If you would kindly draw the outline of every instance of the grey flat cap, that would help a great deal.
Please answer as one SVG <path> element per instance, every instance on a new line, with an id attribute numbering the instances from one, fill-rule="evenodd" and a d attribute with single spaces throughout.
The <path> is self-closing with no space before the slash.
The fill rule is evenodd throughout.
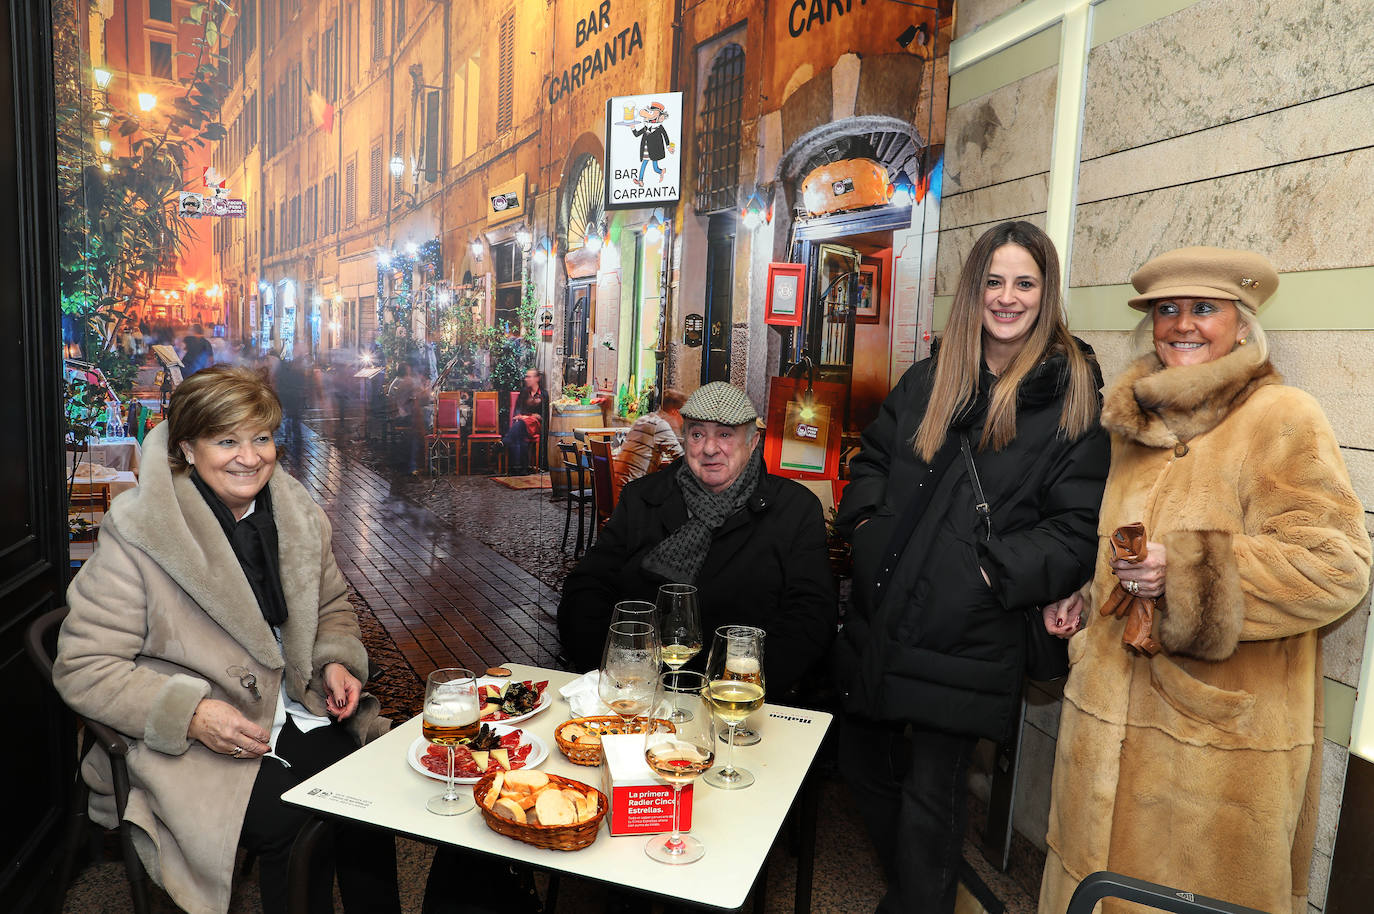
<path id="1" fill-rule="evenodd" d="M 715 381 L 700 387 L 690 395 L 680 411 L 683 418 L 701 421 L 711 421 L 726 425 L 735 426 L 751 423 L 758 419 L 758 413 L 754 404 L 743 391 L 723 381 Z"/>

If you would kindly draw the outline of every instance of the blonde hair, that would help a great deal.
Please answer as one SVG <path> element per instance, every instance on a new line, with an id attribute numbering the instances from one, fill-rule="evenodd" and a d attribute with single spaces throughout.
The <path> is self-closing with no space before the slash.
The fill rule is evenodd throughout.
<path id="1" fill-rule="evenodd" d="M 1088 359 L 1068 331 L 1063 309 L 1058 257 L 1053 244 L 1043 231 L 1027 221 L 1004 222 L 987 231 L 976 241 L 961 271 L 951 313 L 936 361 L 935 376 L 926 412 L 913 441 L 913 450 L 923 461 L 931 462 L 944 443 L 955 415 L 977 397 L 983 342 L 983 289 L 995 251 L 1006 244 L 1017 244 L 1031 255 L 1043 275 L 1040 306 L 1028 339 L 1001 374 L 993 388 L 978 449 L 1001 450 L 1015 439 L 1017 400 L 1020 384 L 1049 354 L 1062 353 L 1068 362 L 1068 384 L 1058 427 L 1070 440 L 1080 437 L 1099 420 L 1098 385 Z"/>
<path id="2" fill-rule="evenodd" d="M 274 433 L 282 420 L 282 409 L 277 395 L 267 382 L 265 373 L 242 367 L 220 364 L 201 370 L 182 382 L 171 396 L 168 408 L 168 461 L 174 473 L 187 471 L 189 467 L 181 448 L 182 443 L 225 432 L 250 422 Z"/>
<path id="3" fill-rule="evenodd" d="M 1256 362 L 1263 362 L 1268 359 L 1269 353 L 1266 333 L 1258 320 L 1257 315 L 1233 301 L 1236 308 L 1239 321 L 1247 327 L 1245 338 L 1246 346 L 1254 350 Z M 1132 352 L 1136 357 L 1155 352 L 1153 336 L 1153 300 L 1133 332 L 1130 339 Z"/>

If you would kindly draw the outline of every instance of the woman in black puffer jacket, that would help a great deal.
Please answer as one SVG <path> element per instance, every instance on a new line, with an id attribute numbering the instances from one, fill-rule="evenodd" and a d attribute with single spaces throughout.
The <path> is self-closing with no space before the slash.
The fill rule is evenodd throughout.
<path id="1" fill-rule="evenodd" d="M 999 224 L 978 239 L 963 269 L 942 346 L 907 372 L 863 437 L 861 454 L 854 460 L 836 524 L 854 546 L 854 605 L 837 644 L 837 673 L 847 715 L 840 739 L 841 764 L 887 871 L 889 888 L 877 911 L 946 913 L 953 910 L 956 872 L 965 824 L 965 785 L 970 755 L 978 738 L 1005 740 L 1014 732 L 1025 665 L 1026 611 L 1070 595 L 1090 576 L 1097 543 L 1097 514 L 1109 461 L 1107 437 L 1098 424 L 1100 376 L 1091 348 L 1069 335 L 1062 310 L 1057 254 L 1045 234 L 1027 222 Z M 965 437 L 990 510 L 990 530 L 980 515 L 961 442 Z M 1079 622 L 1050 609 L 1043 618 L 1050 631 L 1067 637 Z"/>

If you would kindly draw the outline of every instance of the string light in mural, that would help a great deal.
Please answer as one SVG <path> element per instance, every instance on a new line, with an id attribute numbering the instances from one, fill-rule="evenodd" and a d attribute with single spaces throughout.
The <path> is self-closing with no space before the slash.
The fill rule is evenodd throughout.
<path id="1" fill-rule="evenodd" d="M 532 257 L 533 261 L 536 265 L 543 265 L 548 259 L 552 250 L 552 245 L 550 239 L 546 237 L 542 237 L 536 246 Z"/>
<path id="2" fill-rule="evenodd" d="M 404 247 L 404 253 L 388 250 L 378 250 L 376 291 L 378 324 L 385 324 L 385 315 L 389 309 L 394 320 L 397 336 L 405 340 L 409 340 L 411 315 L 414 304 L 414 289 L 415 271 L 419 270 L 422 287 L 430 286 L 439 274 L 441 246 L 437 238 L 418 244 L 409 241 Z M 388 299 L 386 279 L 389 274 L 393 278 L 392 293 Z M 409 349 L 409 343 L 401 343 L 404 348 Z"/>
<path id="3" fill-rule="evenodd" d="M 660 211 L 655 209 L 644 229 L 644 239 L 647 244 L 657 244 L 662 241 L 664 234 L 663 222 L 659 219 Z"/>
<path id="4" fill-rule="evenodd" d="M 767 222 L 771 222 L 771 211 L 765 207 L 755 188 L 751 193 L 741 210 L 741 220 L 744 227 L 751 231 L 756 229 Z"/>

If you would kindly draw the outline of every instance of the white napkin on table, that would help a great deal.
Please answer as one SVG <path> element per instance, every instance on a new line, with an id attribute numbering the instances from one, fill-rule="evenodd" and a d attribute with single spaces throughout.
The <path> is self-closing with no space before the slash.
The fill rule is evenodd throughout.
<path id="1" fill-rule="evenodd" d="M 614 712 L 599 698 L 599 670 L 593 670 L 575 679 L 559 689 L 559 693 L 568 701 L 573 717 L 606 716 L 614 716 Z"/>

